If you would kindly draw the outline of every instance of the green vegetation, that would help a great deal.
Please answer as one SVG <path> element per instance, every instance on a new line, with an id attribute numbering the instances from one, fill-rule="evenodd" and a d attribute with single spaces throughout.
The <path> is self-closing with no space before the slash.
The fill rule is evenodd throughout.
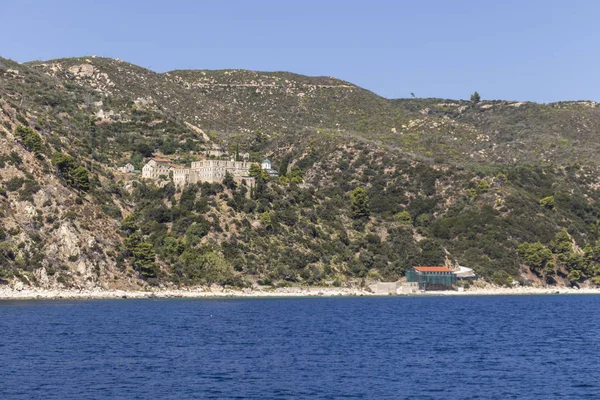
<path id="1" fill-rule="evenodd" d="M 351 203 L 351 212 L 352 218 L 357 219 L 368 218 L 370 214 L 369 198 L 365 189 L 361 187 L 356 187 L 350 195 Z"/>
<path id="2" fill-rule="evenodd" d="M 52 155 L 52 162 L 56 167 L 60 176 L 64 178 L 69 185 L 78 190 L 86 191 L 90 189 L 90 183 L 87 168 L 77 165 L 75 159 L 68 155 L 58 152 Z"/>
<path id="3" fill-rule="evenodd" d="M 600 243 L 587 243 L 582 251 L 576 250 L 573 246 L 573 240 L 567 231 L 563 229 L 555 234 L 546 247 L 541 242 L 531 243 L 523 243 L 519 245 L 518 251 L 524 263 L 528 265 L 531 270 L 539 276 L 543 275 L 548 283 L 554 283 L 560 278 L 565 278 L 574 284 L 585 278 L 590 278 L 593 280 L 600 275 L 600 259 L 598 256 L 600 249 Z"/>
<path id="4" fill-rule="evenodd" d="M 549 196 L 540 200 L 540 206 L 550 210 L 554 210 L 556 206 L 555 205 L 555 201 L 554 196 Z"/>
<path id="5" fill-rule="evenodd" d="M 45 267 L 49 276 L 66 285 L 140 278 L 151 284 L 287 285 L 292 284 L 346 285 L 372 279 L 398 280 L 414 264 L 440 264 L 448 260 L 473 268 L 477 274 L 499 285 L 546 283 L 576 285 L 600 284 L 600 186 L 598 164 L 600 117 L 596 107 L 572 102 L 545 104 L 486 101 L 484 106 L 477 91 L 469 101 L 419 98 L 388 100 L 350 84 L 331 78 L 245 71 L 174 71 L 166 75 L 106 58 L 55 60 L 62 68 L 50 71 L 48 63 L 17 64 L 2 59 L 8 67 L 19 69 L 21 79 L 0 79 L 0 114 L 7 148 L 0 150 L 0 228 L 0 275 L 34 282 L 33 269 Z M 222 183 L 159 187 L 135 174 L 118 174 L 114 167 L 130 162 L 139 170 L 150 157 L 168 155 L 176 164 L 188 165 L 216 146 L 231 150 L 236 158 L 259 162 L 268 154 L 281 174 L 277 180 L 254 164 L 247 185 L 227 174 Z M 55 255 L 57 233 L 80 239 L 81 252 L 75 255 Z M 86 63 L 101 73 L 76 79 L 68 68 Z M 74 263 L 83 263 L 93 276 L 77 274 Z M 101 75 L 106 72 L 114 86 L 107 87 Z"/>
<path id="6" fill-rule="evenodd" d="M 35 153 L 36 155 L 40 155 L 43 151 L 43 143 L 42 139 L 38 133 L 34 131 L 31 127 L 27 127 L 20 125 L 15 129 L 15 134 L 19 139 L 24 146 L 26 148 L 30 151 Z"/>

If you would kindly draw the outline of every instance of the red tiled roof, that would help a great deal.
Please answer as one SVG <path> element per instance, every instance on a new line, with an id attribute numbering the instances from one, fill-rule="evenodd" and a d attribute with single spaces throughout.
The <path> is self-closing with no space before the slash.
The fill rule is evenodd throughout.
<path id="1" fill-rule="evenodd" d="M 417 266 L 413 267 L 416 271 L 423 272 L 453 272 L 453 271 L 446 267 L 440 266 Z"/>
<path id="2" fill-rule="evenodd" d="M 157 162 L 165 163 L 169 163 L 172 161 L 166 158 L 162 158 L 156 157 L 151 159 Z"/>

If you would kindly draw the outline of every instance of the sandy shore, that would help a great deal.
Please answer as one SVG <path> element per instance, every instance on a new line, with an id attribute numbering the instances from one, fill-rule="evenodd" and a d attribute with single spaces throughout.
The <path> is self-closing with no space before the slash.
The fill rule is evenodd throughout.
<path id="1" fill-rule="evenodd" d="M 165 298 L 226 298 L 230 297 L 239 298 L 282 297 L 308 297 L 317 296 L 322 297 L 345 296 L 368 296 L 373 294 L 367 291 L 359 289 L 306 287 L 292 287 L 267 290 L 243 290 L 215 289 L 211 290 L 203 288 L 189 289 L 159 289 L 151 291 L 108 290 L 96 289 L 87 290 L 67 289 L 55 289 L 23 288 L 19 290 L 6 287 L 0 289 L 0 300 L 60 299 L 118 299 Z"/>
<path id="2" fill-rule="evenodd" d="M 86 290 L 68 289 L 53 289 L 23 288 L 15 289 L 8 287 L 0 287 L 0 300 L 63 299 L 125 299 L 160 298 L 256 298 L 279 297 L 323 297 L 346 296 L 376 296 L 372 293 L 363 289 L 306 287 L 293 287 L 261 290 L 251 289 L 242 290 L 197 288 L 191 289 L 159 289 L 152 291 L 107 290 L 97 289 Z M 476 288 L 465 291 L 437 291 L 413 294 L 408 296 L 475 296 L 498 295 L 538 295 L 561 294 L 600 294 L 600 288 L 584 288 L 580 289 L 568 288 L 547 288 L 519 287 L 517 288 Z"/>

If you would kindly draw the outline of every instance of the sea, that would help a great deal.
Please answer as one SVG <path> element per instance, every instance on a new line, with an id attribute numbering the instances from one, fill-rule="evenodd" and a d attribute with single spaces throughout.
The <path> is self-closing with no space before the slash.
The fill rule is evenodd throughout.
<path id="1" fill-rule="evenodd" d="M 0 301 L 0 399 L 537 399 L 600 399 L 600 295 L 540 295 L 536 296 L 478 296 L 195 299 Z"/>

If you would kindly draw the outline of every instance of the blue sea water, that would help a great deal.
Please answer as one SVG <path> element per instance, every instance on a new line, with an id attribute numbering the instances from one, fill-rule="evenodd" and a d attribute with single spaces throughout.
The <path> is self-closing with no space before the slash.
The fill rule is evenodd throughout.
<path id="1" fill-rule="evenodd" d="M 556 296 L 324 298 L 264 299 L 0 301 L 0 399 L 320 399 L 600 399 L 600 295 Z"/>

